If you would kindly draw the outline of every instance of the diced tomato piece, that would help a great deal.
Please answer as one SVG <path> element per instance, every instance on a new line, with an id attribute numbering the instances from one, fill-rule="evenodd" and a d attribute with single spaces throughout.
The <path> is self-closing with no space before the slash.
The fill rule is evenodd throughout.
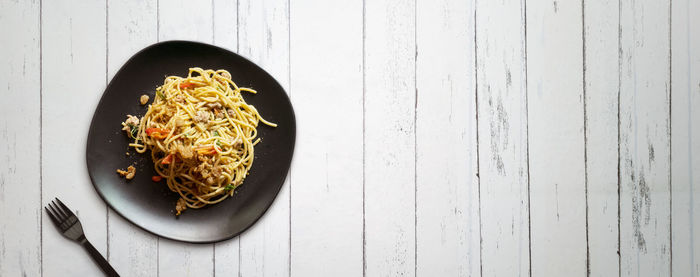
<path id="1" fill-rule="evenodd" d="M 203 148 L 197 149 L 198 154 L 203 155 L 212 155 L 216 153 L 217 153 L 213 146 L 208 146 Z"/>
<path id="2" fill-rule="evenodd" d="M 145 131 L 147 135 L 152 137 L 156 139 L 165 139 L 168 135 L 170 132 L 171 131 L 167 129 L 157 128 L 147 128 Z"/>
<path id="3" fill-rule="evenodd" d="M 157 128 L 146 128 L 145 132 L 146 132 L 147 135 L 151 135 L 151 133 L 155 132 L 164 133 L 168 133 L 171 131 L 167 129 Z"/>
<path id="4" fill-rule="evenodd" d="M 185 83 L 182 83 L 178 86 L 182 89 L 183 88 L 189 88 L 194 86 L 195 84 L 188 82 L 183 82 Z"/>
<path id="5" fill-rule="evenodd" d="M 170 154 L 166 156 L 161 162 L 163 164 L 170 164 L 172 163 L 174 159 L 174 155 L 172 154 Z"/>

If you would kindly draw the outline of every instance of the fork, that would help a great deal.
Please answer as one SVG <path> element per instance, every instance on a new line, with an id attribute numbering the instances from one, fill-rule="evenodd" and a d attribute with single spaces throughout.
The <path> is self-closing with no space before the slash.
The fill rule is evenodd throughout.
<path id="1" fill-rule="evenodd" d="M 64 204 L 57 198 L 45 207 L 46 211 L 53 222 L 62 234 L 69 239 L 79 242 L 89 253 L 93 260 L 97 263 L 107 276 L 120 276 L 115 270 L 91 243 L 85 237 L 81 223 L 74 213 Z"/>

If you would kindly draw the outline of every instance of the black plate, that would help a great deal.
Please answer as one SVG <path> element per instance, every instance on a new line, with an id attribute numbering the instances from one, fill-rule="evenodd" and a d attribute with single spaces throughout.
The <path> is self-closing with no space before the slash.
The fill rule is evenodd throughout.
<path id="1" fill-rule="evenodd" d="M 295 141 L 295 117 L 289 98 L 278 82 L 269 74 L 249 60 L 222 48 L 202 43 L 183 41 L 168 41 L 152 45 L 140 51 L 125 63 L 108 85 L 95 111 L 88 135 L 86 156 L 88 171 L 94 187 L 107 204 L 119 214 L 134 224 L 156 235 L 175 240 L 199 243 L 209 243 L 232 238 L 253 225 L 271 205 L 283 184 L 290 167 Z M 127 114 L 142 116 L 148 107 L 138 104 L 141 94 L 149 94 L 152 98 L 156 87 L 161 85 L 166 75 L 186 76 L 190 67 L 200 67 L 206 69 L 227 69 L 237 85 L 256 89 L 258 94 L 244 94 L 245 100 L 256 107 L 265 119 L 278 124 L 276 129 L 260 123 L 257 134 L 262 140 L 255 148 L 255 159 L 249 175 L 231 198 L 217 204 L 200 209 L 188 209 L 177 218 L 174 214 L 174 208 L 179 195 L 170 191 L 164 181 L 155 184 L 150 178 L 155 174 L 149 152 L 139 155 L 127 147 L 129 140 L 121 129 L 121 123 Z M 137 168 L 135 179 L 127 181 L 115 173 L 116 168 L 124 169 L 132 163 Z"/>

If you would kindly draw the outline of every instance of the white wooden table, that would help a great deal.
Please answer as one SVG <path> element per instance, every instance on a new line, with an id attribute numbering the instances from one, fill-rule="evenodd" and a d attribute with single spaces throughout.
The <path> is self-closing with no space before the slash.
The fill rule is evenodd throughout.
<path id="1" fill-rule="evenodd" d="M 79 245 L 61 237 L 41 208 L 57 196 L 78 212 L 89 238 L 123 276 L 677 276 L 700 276 L 700 0 L 591 1 L 537 0 L 382 0 L 378 1 L 204 0 L 132 1 L 0 0 L 0 276 L 99 276 L 100 271 Z M 269 71 L 285 87 L 293 102 L 298 122 L 297 148 L 289 176 L 273 206 L 259 222 L 241 236 L 222 243 L 195 245 L 164 240 L 135 227 L 106 207 L 92 187 L 85 166 L 85 142 L 92 113 L 108 81 L 130 55 L 149 44 L 172 39 L 196 40 L 221 46 L 243 54 Z"/>

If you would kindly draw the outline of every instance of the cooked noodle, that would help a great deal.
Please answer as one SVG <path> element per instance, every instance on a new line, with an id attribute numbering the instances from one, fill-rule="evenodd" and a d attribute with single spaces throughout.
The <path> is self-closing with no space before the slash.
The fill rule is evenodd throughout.
<path id="1" fill-rule="evenodd" d="M 176 209 L 178 214 L 186 207 L 199 208 L 220 202 L 233 194 L 236 188 L 242 184 L 253 163 L 254 155 L 254 147 L 260 140 L 257 136 L 257 127 L 259 122 L 276 128 L 276 124 L 265 121 L 253 106 L 246 103 L 240 92 L 257 93 L 254 90 L 237 86 L 231 79 L 230 73 L 225 70 L 204 70 L 200 68 L 190 68 L 187 78 L 172 76 L 166 77 L 163 86 L 156 88 L 156 94 L 146 113 L 142 118 L 122 123 L 127 133 L 135 139 L 129 146 L 134 147 L 137 152 L 143 153 L 149 150 L 158 175 L 165 179 L 170 190 L 179 193 L 181 197 Z"/>

